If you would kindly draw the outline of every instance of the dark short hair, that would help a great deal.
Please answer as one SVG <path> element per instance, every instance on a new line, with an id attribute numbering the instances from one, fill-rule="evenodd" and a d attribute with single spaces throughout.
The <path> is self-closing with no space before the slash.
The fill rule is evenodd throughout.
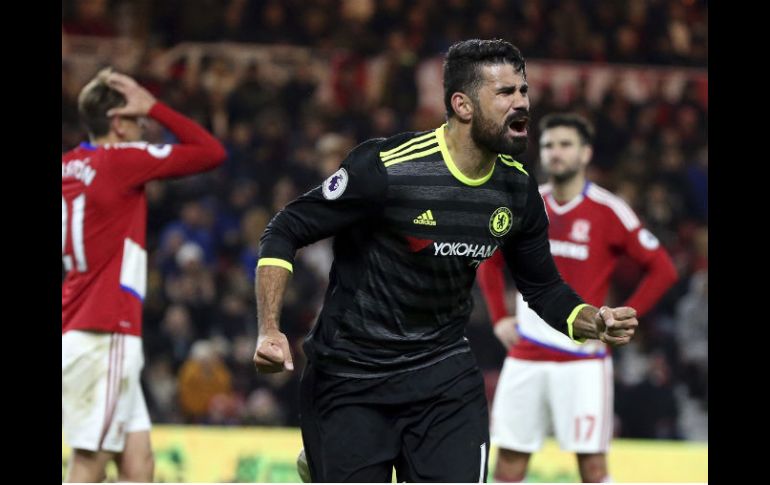
<path id="1" fill-rule="evenodd" d="M 539 124 L 539 130 L 542 133 L 548 129 L 565 126 L 575 129 L 579 135 L 583 144 L 588 145 L 592 145 L 594 140 L 595 132 L 593 124 L 583 116 L 576 113 L 553 113 L 547 115 L 542 118 Z"/>
<path id="2" fill-rule="evenodd" d="M 108 111 L 113 108 L 122 106 L 126 104 L 126 100 L 124 95 L 118 91 L 109 87 L 106 82 L 106 76 L 110 71 L 110 69 L 102 69 L 81 91 L 78 98 L 78 108 L 81 122 L 91 137 L 100 137 L 108 134 L 110 129 L 110 119 L 107 115 Z"/>
<path id="3" fill-rule="evenodd" d="M 451 117 L 455 114 L 451 104 L 452 93 L 463 92 L 476 101 L 477 92 L 483 80 L 480 70 L 480 66 L 505 63 L 513 65 L 516 72 L 520 72 L 526 78 L 525 61 L 518 48 L 506 41 L 498 39 L 490 40 L 471 39 L 454 43 L 449 49 L 444 60 L 443 69 L 444 99 L 447 117 Z"/>

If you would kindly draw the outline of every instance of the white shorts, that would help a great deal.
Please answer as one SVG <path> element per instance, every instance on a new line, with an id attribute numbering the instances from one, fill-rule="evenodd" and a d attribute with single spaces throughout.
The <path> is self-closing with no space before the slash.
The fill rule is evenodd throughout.
<path id="1" fill-rule="evenodd" d="M 141 338 L 129 335 L 71 330 L 62 335 L 62 418 L 65 441 L 73 449 L 97 451 L 123 452 L 127 433 L 150 429 L 150 421 L 140 383 L 140 376 L 144 361 Z"/>
<path id="2" fill-rule="evenodd" d="M 492 408 L 491 425 L 491 442 L 501 448 L 522 452 L 533 453 L 541 448 L 546 434 L 553 430 L 562 450 L 580 453 L 593 453 L 606 452 L 612 435 L 612 424 L 614 419 L 612 362 L 611 358 L 582 360 L 565 362 L 532 361 L 506 357 L 497 386 Z"/>

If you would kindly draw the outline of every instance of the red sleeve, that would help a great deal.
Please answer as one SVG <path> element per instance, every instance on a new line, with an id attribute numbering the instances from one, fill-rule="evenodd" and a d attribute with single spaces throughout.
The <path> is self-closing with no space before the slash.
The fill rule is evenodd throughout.
<path id="1" fill-rule="evenodd" d="M 659 240 L 646 228 L 640 226 L 631 231 L 624 230 L 626 236 L 623 242 L 625 253 L 641 265 L 644 269 L 644 275 L 636 289 L 624 305 L 636 308 L 638 317 L 649 311 L 665 293 L 678 279 L 678 274 L 668 253 L 660 244 Z"/>
<path id="2" fill-rule="evenodd" d="M 120 182 L 132 186 L 141 185 L 153 179 L 182 176 L 210 170 L 222 164 L 226 156 L 226 151 L 219 141 L 204 128 L 194 121 L 175 111 L 161 102 L 157 102 L 150 110 L 149 115 L 170 130 L 178 139 L 180 143 L 176 144 L 153 145 L 143 142 L 106 145 L 111 150 L 120 150 L 120 156 L 109 168 Z"/>
<path id="3" fill-rule="evenodd" d="M 505 285 L 503 272 L 504 260 L 501 252 L 497 251 L 488 259 L 481 264 L 477 271 L 477 281 L 487 305 L 488 310 L 493 324 L 495 324 L 502 318 L 508 315 L 504 299 Z"/>

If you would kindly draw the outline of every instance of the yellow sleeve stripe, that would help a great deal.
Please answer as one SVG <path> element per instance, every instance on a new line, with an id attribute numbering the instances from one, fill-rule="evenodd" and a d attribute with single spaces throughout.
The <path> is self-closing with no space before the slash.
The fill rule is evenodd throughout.
<path id="1" fill-rule="evenodd" d="M 499 155 L 501 162 L 508 166 L 516 168 L 528 176 L 528 173 L 520 162 L 513 160 L 511 156 L 501 154 Z"/>
<path id="2" fill-rule="evenodd" d="M 380 156 L 384 158 L 395 154 L 401 150 L 410 146 L 415 143 L 421 141 L 429 139 L 427 138 L 435 137 L 435 133 L 432 131 L 428 133 L 412 139 L 392 149 L 386 151 L 380 152 Z"/>
<path id="3" fill-rule="evenodd" d="M 438 146 L 427 150 L 402 157 L 390 160 L 384 163 L 384 166 L 387 167 L 402 162 L 426 156 L 440 151 L 442 149 Z"/>
<path id="4" fill-rule="evenodd" d="M 437 140 L 435 138 L 423 143 L 413 145 L 407 149 L 403 150 L 403 151 L 386 156 L 381 156 L 382 161 L 385 162 L 391 159 L 397 158 L 419 149 L 427 147 L 433 144 L 437 144 Z"/>
<path id="5" fill-rule="evenodd" d="M 275 258 L 260 258 L 257 263 L 257 267 L 268 266 L 276 266 L 284 268 L 293 273 L 293 265 L 289 262 L 281 259 Z"/>
<path id="6" fill-rule="evenodd" d="M 579 339 L 575 339 L 573 335 L 573 325 L 576 318 L 581 309 L 585 307 L 590 305 L 584 303 L 577 306 L 573 309 L 569 316 L 567 320 L 568 334 L 571 339 L 577 343 L 584 343 L 586 340 L 586 338 Z"/>

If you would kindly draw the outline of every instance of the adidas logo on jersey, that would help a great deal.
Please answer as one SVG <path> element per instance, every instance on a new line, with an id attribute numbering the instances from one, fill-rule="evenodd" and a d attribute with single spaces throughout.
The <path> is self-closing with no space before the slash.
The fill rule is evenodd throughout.
<path id="1" fill-rule="evenodd" d="M 433 217 L 431 210 L 427 210 L 413 220 L 414 224 L 434 226 L 437 224 Z"/>

